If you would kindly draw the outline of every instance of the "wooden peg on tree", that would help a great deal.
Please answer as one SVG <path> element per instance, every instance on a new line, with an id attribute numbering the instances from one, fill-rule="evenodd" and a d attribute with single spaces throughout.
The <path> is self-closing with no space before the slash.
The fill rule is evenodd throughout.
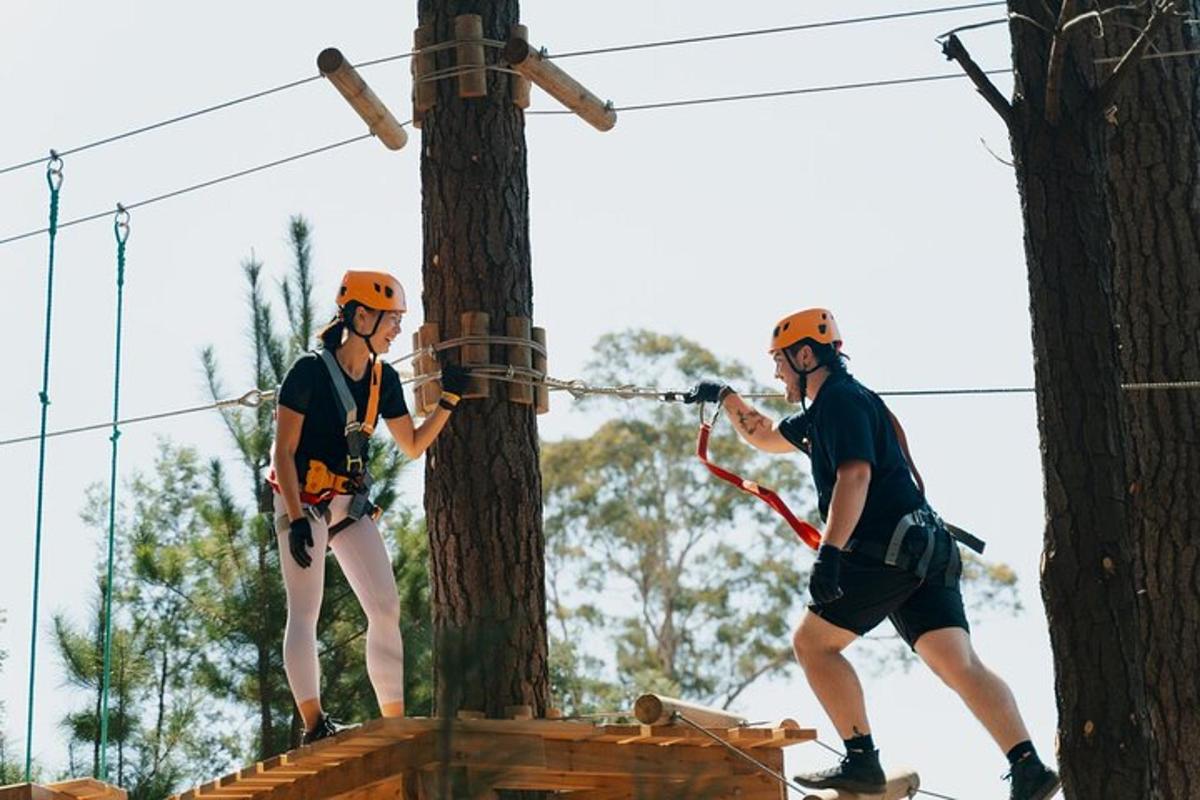
<path id="1" fill-rule="evenodd" d="M 541 327 L 533 327 L 531 339 L 540 346 L 540 350 L 535 350 L 532 354 L 532 365 L 534 370 L 544 376 L 548 373 L 548 359 L 546 353 L 547 338 L 545 329 Z M 547 413 L 550 409 L 549 389 L 543 381 L 536 388 L 535 394 L 536 398 L 535 410 L 538 415 Z"/>
<path id="2" fill-rule="evenodd" d="M 413 371 L 417 378 L 437 373 L 440 369 L 437 357 L 427 351 L 440 341 L 438 325 L 434 323 L 425 323 L 413 335 L 413 351 L 420 353 L 413 359 Z M 415 412 L 422 416 L 428 416 L 438 407 L 441 391 L 440 381 L 434 380 L 417 386 L 414 392 Z"/>
<path id="3" fill-rule="evenodd" d="M 616 111 L 552 62 L 546 59 L 523 38 L 514 37 L 509 39 L 504 50 L 505 59 L 514 70 L 531 81 L 599 130 L 608 131 L 615 125 L 617 117 Z"/>
<path id="4" fill-rule="evenodd" d="M 436 69 L 436 58 L 434 53 L 428 50 L 434 43 L 433 28 L 429 25 L 421 25 L 414 30 L 413 45 L 413 56 L 410 64 L 413 87 L 413 126 L 420 128 L 425 116 L 433 107 L 436 101 L 436 83 L 425 79 Z"/>
<path id="5" fill-rule="evenodd" d="M 463 312 L 460 317 L 461 321 L 460 335 L 464 337 L 489 337 L 490 314 L 480 312 Z M 464 344 L 460 349 L 460 364 L 464 367 L 487 365 L 491 363 L 489 344 Z M 490 397 L 490 381 L 486 376 L 472 375 L 463 399 L 473 399 Z"/>
<path id="6" fill-rule="evenodd" d="M 519 74 L 509 75 L 512 101 L 515 105 L 522 109 L 528 109 L 531 99 L 531 83 L 529 79 Z M 522 24 L 513 25 L 510 37 L 528 41 L 528 27 Z"/>
<path id="7" fill-rule="evenodd" d="M 511 344 L 507 348 L 508 354 L 507 363 L 511 366 L 523 369 L 527 371 L 533 368 L 532 346 Z M 508 337 L 531 342 L 531 320 L 523 317 L 509 317 L 506 321 L 506 333 Z M 535 397 L 535 387 L 526 383 L 515 383 L 508 383 L 508 399 L 512 402 L 525 405 L 533 405 Z M 517 377 L 526 378 L 527 372 Z"/>
<path id="8" fill-rule="evenodd" d="M 320 53 L 317 60 L 320 73 L 330 81 L 367 125 L 370 132 L 391 150 L 400 150 L 408 140 L 403 128 L 391 113 L 337 48 L 327 48 Z"/>
<path id="9" fill-rule="evenodd" d="M 483 97 L 487 95 L 487 80 L 483 39 L 483 25 L 482 16 L 475 14 L 466 14 L 455 17 L 454 22 L 458 76 L 458 95 L 463 98 Z"/>

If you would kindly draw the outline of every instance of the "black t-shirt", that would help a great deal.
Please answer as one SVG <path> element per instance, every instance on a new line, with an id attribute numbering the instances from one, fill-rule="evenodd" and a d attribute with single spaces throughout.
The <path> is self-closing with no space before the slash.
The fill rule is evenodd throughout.
<path id="1" fill-rule="evenodd" d="M 334 471 L 344 475 L 348 451 L 345 433 L 345 415 L 340 409 L 330 374 L 319 353 L 306 353 L 297 359 L 286 375 L 279 391 L 279 404 L 304 415 L 300 437 L 295 456 L 301 487 L 304 483 L 309 459 L 317 459 Z M 390 364 L 383 362 L 377 416 L 386 419 L 402 417 L 409 414 L 398 374 Z M 369 395 L 370 367 L 357 382 L 342 372 L 356 405 L 358 421 L 364 421 Z"/>
<path id="2" fill-rule="evenodd" d="M 806 439 L 811 448 L 810 454 L 820 513 L 823 520 L 827 517 L 838 466 L 848 461 L 861 460 L 871 464 L 871 476 L 864 509 L 851 537 L 862 540 L 887 541 L 901 517 L 922 505 L 923 497 L 914 481 L 894 430 L 888 410 L 880 397 L 847 374 L 833 374 L 826 380 L 807 412 L 786 417 L 779 425 L 779 432 L 797 448 L 804 450 Z"/>

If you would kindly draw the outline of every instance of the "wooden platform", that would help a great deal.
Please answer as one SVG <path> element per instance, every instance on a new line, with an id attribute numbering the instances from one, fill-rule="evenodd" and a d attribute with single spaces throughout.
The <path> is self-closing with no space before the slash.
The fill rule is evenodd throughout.
<path id="1" fill-rule="evenodd" d="M 123 790 L 93 779 L 78 779 L 49 785 L 27 784 L 19 784 L 0 787 L 0 800 L 127 800 L 127 793 Z"/>
<path id="2" fill-rule="evenodd" d="M 661 800 L 681 798 L 692 800 L 786 800 L 784 786 L 693 728 L 682 725 L 597 725 L 587 722 L 552 720 L 452 720 L 408 718 L 373 721 L 337 736 L 254 765 L 175 796 L 172 800 L 219 798 L 223 800 L 425 800 L 493 798 L 497 789 L 556 790 L 572 800 Z M 711 731 L 776 771 L 782 770 L 784 747 L 816 739 L 812 729 L 746 727 Z"/>

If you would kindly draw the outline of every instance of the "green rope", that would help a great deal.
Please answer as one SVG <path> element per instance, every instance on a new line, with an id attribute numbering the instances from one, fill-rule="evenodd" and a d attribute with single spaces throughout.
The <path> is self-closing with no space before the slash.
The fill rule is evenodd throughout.
<path id="1" fill-rule="evenodd" d="M 46 177 L 50 192 L 49 219 L 49 247 L 42 389 L 38 395 L 41 405 L 41 422 L 39 440 L 39 460 L 36 499 L 35 545 L 30 656 L 26 742 L 25 781 L 30 783 L 32 770 L 33 721 L 38 629 L 38 602 L 40 586 L 40 568 L 42 533 L 47 415 L 50 402 L 48 392 L 51 334 L 51 319 L 55 246 L 58 224 L 59 198 L 63 178 L 62 159 L 52 150 L 47 164 Z"/>
<path id="2" fill-rule="evenodd" d="M 100 756 L 98 773 L 95 777 L 100 780 L 107 780 L 107 761 L 109 718 L 109 708 L 108 701 L 111 671 L 112 607 L 114 571 L 115 517 L 116 500 L 119 427 L 119 397 L 121 366 L 121 349 L 126 242 L 130 233 L 128 212 L 118 203 L 113 228 L 117 246 L 116 267 L 117 297 L 112 431 L 110 439 L 112 444 L 111 458 L 108 531 L 107 574 L 105 585 L 105 611 L 104 648 L 100 732 Z"/>

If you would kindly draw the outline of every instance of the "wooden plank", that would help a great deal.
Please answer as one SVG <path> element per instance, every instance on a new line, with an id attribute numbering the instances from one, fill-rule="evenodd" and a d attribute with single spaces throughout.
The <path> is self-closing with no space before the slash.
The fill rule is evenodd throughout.
<path id="1" fill-rule="evenodd" d="M 61 793 L 37 784 L 26 783 L 0 787 L 0 800 L 74 800 L 71 795 Z"/>
<path id="2" fill-rule="evenodd" d="M 414 763 L 426 763 L 432 760 L 432 749 L 428 737 L 396 743 L 355 759 L 275 788 L 268 795 L 271 800 L 312 800 L 316 798 L 331 798 L 388 780 L 413 768 Z"/>
<path id="3" fill-rule="evenodd" d="M 81 778 L 50 784 L 47 788 L 60 793 L 69 795 L 79 800 L 126 800 L 127 796 L 126 790 L 117 787 L 92 778 Z"/>
<path id="4" fill-rule="evenodd" d="M 579 742 L 545 741 L 546 768 L 555 771 L 594 775 L 633 778 L 641 780 L 686 780 L 703 771 L 740 774 L 755 770 L 752 765 L 727 753 L 723 748 L 664 748 L 642 745 L 622 745 L 614 743 L 589 741 Z"/>

